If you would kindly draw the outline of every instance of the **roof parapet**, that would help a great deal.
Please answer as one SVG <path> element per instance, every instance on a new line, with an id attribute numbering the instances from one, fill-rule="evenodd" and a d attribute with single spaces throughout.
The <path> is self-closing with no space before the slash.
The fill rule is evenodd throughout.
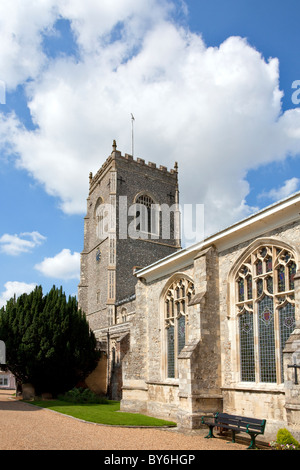
<path id="1" fill-rule="evenodd" d="M 136 164 L 150 168 L 155 170 L 158 172 L 162 172 L 177 177 L 178 171 L 178 166 L 176 161 L 174 167 L 168 171 L 167 167 L 162 165 L 158 167 L 155 163 L 151 162 L 146 163 L 144 159 L 140 158 L 134 159 L 132 155 L 125 153 L 124 157 L 117 148 L 116 140 L 113 140 L 112 150 L 111 154 L 102 165 L 95 175 L 91 172 L 89 174 L 89 185 L 90 193 L 94 189 L 98 181 L 102 175 L 107 169 L 113 160 L 120 159 L 127 162 Z"/>

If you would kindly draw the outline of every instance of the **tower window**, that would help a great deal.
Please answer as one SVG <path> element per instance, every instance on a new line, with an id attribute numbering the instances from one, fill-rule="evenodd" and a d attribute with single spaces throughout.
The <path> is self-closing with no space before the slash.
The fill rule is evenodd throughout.
<path id="1" fill-rule="evenodd" d="M 145 194 L 138 196 L 135 202 L 136 204 L 136 231 L 146 233 L 158 235 L 159 231 L 159 212 L 157 208 L 157 205 L 151 197 Z"/>
<path id="2" fill-rule="evenodd" d="M 95 208 L 95 212 L 96 230 L 96 236 L 101 239 L 103 238 L 104 230 L 104 211 L 105 207 L 103 203 L 102 198 L 98 198 Z"/>

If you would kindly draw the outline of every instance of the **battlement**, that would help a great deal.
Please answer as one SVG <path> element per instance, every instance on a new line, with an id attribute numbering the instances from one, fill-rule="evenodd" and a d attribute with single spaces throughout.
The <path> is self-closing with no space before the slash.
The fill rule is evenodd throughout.
<path id="1" fill-rule="evenodd" d="M 180 247 L 180 231 L 177 227 L 179 212 L 178 167 L 176 162 L 173 170 L 155 163 L 126 153 L 122 155 L 113 140 L 112 151 L 99 170 L 89 176 L 89 194 L 87 200 L 87 211 L 84 220 L 84 246 L 81 255 L 80 282 L 78 294 L 80 306 L 87 316 L 91 329 L 99 334 L 100 330 L 112 327 L 118 328 L 128 323 L 135 310 L 134 296 L 137 279 L 133 271 L 149 265 L 177 251 Z M 165 221 L 163 215 L 164 205 L 169 210 Z M 135 205 L 144 204 L 146 211 Z M 154 202 L 156 211 L 149 210 Z"/>
<path id="2" fill-rule="evenodd" d="M 129 163 L 139 167 L 143 166 L 144 171 L 147 169 L 155 170 L 158 173 L 156 174 L 163 173 L 176 180 L 178 175 L 178 165 L 176 161 L 173 169 L 168 170 L 166 166 L 161 165 L 157 167 L 156 163 L 150 162 L 146 163 L 144 159 L 140 158 L 134 159 L 132 155 L 126 153 L 123 155 L 117 149 L 116 141 L 114 139 L 112 148 L 113 148 L 111 155 L 109 156 L 94 176 L 90 171 L 89 178 L 89 183 L 90 193 L 94 190 L 99 180 L 104 174 L 108 170 L 114 165 L 117 169 L 117 163 L 121 161 Z"/>

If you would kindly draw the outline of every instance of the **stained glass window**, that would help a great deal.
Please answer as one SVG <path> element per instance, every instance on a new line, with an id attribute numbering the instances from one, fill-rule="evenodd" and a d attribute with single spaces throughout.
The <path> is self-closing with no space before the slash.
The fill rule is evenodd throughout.
<path id="1" fill-rule="evenodd" d="M 276 383 L 276 373 L 275 350 L 274 320 L 273 307 L 273 299 L 267 296 L 265 296 L 259 303 L 258 313 L 259 311 L 259 341 L 260 363 L 260 382 Z"/>
<path id="2" fill-rule="evenodd" d="M 269 276 L 266 278 L 266 282 L 267 288 L 268 293 L 273 294 L 273 277 Z"/>
<path id="3" fill-rule="evenodd" d="M 241 371 L 241 380 L 246 382 L 250 381 L 251 382 L 255 381 L 255 373 L 254 350 L 254 344 L 253 321 L 253 315 L 248 312 L 244 312 L 239 318 L 240 344 Z"/>
<path id="4" fill-rule="evenodd" d="M 260 275 L 262 274 L 262 270 L 263 266 L 262 267 L 262 262 L 263 261 L 259 260 L 256 265 L 256 275 Z"/>
<path id="5" fill-rule="evenodd" d="M 283 382 L 283 355 L 282 353 L 286 342 L 289 337 L 295 328 L 295 306 L 288 302 L 286 305 L 279 309 L 279 313 L 280 335 L 280 340 L 281 362 L 281 377 Z"/>
<path id="6" fill-rule="evenodd" d="M 239 301 L 240 302 L 244 301 L 245 300 L 244 283 L 244 279 L 240 279 L 238 282 Z"/>
<path id="7" fill-rule="evenodd" d="M 242 276 L 246 276 L 248 272 L 248 268 L 249 267 L 245 266 L 241 269 L 241 273 L 244 275 Z"/>
<path id="8" fill-rule="evenodd" d="M 239 267 L 236 278 L 237 288 L 237 311 L 238 319 L 240 366 L 240 379 L 245 382 L 251 381 L 269 383 L 280 383 L 283 379 L 283 348 L 295 325 L 295 304 L 293 292 L 294 288 L 294 278 L 297 268 L 294 256 L 291 251 L 270 245 L 258 248 L 251 253 Z M 254 361 L 257 356 L 258 361 Z"/>
<path id="9" fill-rule="evenodd" d="M 278 270 L 278 291 L 281 292 L 285 291 L 285 267 L 281 265 Z"/>
<path id="10" fill-rule="evenodd" d="M 168 358 L 168 377 L 173 378 L 175 377 L 175 352 L 174 331 L 174 326 L 169 326 L 168 331 L 167 329 L 167 334 L 168 352 L 167 350 Z"/>
<path id="11" fill-rule="evenodd" d="M 166 302 L 166 317 L 169 318 L 170 314 L 170 302 L 168 299 Z"/>
<path id="12" fill-rule="evenodd" d="M 292 290 L 294 289 L 294 277 L 296 273 L 296 266 L 295 262 L 293 262 L 288 266 L 289 276 L 289 289 Z"/>
<path id="13" fill-rule="evenodd" d="M 185 286 L 183 283 L 182 287 L 181 291 L 182 289 L 181 297 L 183 297 L 184 299 L 185 295 Z"/>
<path id="14" fill-rule="evenodd" d="M 267 248 L 265 247 L 261 249 L 260 253 L 263 258 L 266 256 L 267 252 Z"/>
<path id="15" fill-rule="evenodd" d="M 176 378 L 178 374 L 177 365 L 178 356 L 186 343 L 188 314 L 187 309 L 188 302 L 192 295 L 194 295 L 194 286 L 192 282 L 187 279 L 180 279 L 179 281 L 173 282 L 166 294 L 165 301 L 165 317 L 166 339 L 167 346 L 166 347 L 166 371 L 168 378 Z"/>
<path id="16" fill-rule="evenodd" d="M 266 264 L 266 272 L 268 272 L 272 271 L 272 259 L 270 256 L 268 259 L 267 257 Z"/>
<path id="17" fill-rule="evenodd" d="M 262 295 L 263 291 L 263 279 L 258 279 L 257 282 L 257 295 L 258 297 Z"/>
<path id="18" fill-rule="evenodd" d="M 183 348 L 185 344 L 185 316 L 181 316 L 178 320 L 178 354 L 180 353 Z"/>
<path id="19" fill-rule="evenodd" d="M 247 281 L 247 291 L 248 299 L 252 299 L 252 276 L 248 276 Z"/>

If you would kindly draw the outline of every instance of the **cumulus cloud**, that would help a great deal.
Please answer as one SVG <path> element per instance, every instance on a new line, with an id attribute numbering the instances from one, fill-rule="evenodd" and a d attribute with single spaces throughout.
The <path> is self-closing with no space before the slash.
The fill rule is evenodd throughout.
<path id="1" fill-rule="evenodd" d="M 25 232 L 18 235 L 4 234 L 0 238 L 0 251 L 8 255 L 17 256 L 23 253 L 29 252 L 37 246 L 38 246 L 47 239 L 37 231 L 31 232 Z"/>
<path id="2" fill-rule="evenodd" d="M 81 53 L 99 53 L 99 48 L 108 44 L 111 36 L 115 34 L 116 25 L 122 29 L 123 37 L 126 36 L 126 48 L 133 46 L 136 38 L 141 36 L 146 28 L 165 16 L 172 7 L 172 3 L 167 0 L 141 0 L 137 2 L 133 0 L 116 0 L 112 3 L 108 0 L 86 0 L 83 4 L 82 0 L 44 0 L 40 2 L 32 2 L 32 0 L 2 0 L 0 4 L 0 20 L 1 40 L 0 61 L 1 79 L 4 80 L 9 90 L 28 80 L 37 80 L 48 64 L 47 55 L 43 49 L 43 42 L 45 37 L 57 34 L 55 24 L 58 20 L 65 19 L 70 22 L 74 36 Z"/>
<path id="3" fill-rule="evenodd" d="M 33 31 L 25 44 L 31 45 L 24 49 L 25 57 L 33 50 L 33 58 L 38 63 L 36 77 L 27 84 L 28 104 L 36 130 L 29 130 L 22 126 L 16 116 L 0 117 L 0 143 L 10 145 L 9 150 L 17 155 L 17 165 L 25 169 L 44 186 L 49 194 L 59 197 L 62 210 L 67 213 L 85 213 L 89 171 L 96 172 L 110 153 L 112 140 L 116 139 L 122 154 L 131 152 L 131 112 L 135 117 L 135 148 L 139 157 L 170 167 L 178 160 L 181 203 L 205 204 L 205 230 L 209 233 L 249 214 L 253 210 L 244 202 L 250 189 L 246 177 L 248 171 L 260 165 L 285 159 L 286 155 L 297 155 L 300 151 L 300 109 L 292 109 L 283 113 L 281 105 L 282 93 L 279 88 L 279 64 L 276 58 L 266 59 L 241 37 L 230 37 L 218 47 L 207 47 L 202 38 L 181 27 L 171 20 L 172 1 L 120 0 L 114 2 L 89 0 L 83 4 L 80 0 L 48 1 L 42 3 L 48 12 L 43 21 L 34 20 Z M 40 34 L 54 27 L 56 17 L 69 20 L 76 43 L 80 51 L 79 58 L 60 56 L 45 62 L 45 56 L 41 48 Z M 13 23 L 15 13 L 10 9 L 10 24 L 20 42 L 21 34 Z M 12 74 L 18 81 L 22 75 L 13 70 Z M 36 9 L 33 18 L 38 16 Z"/>
<path id="4" fill-rule="evenodd" d="M 36 285 L 35 283 L 28 283 L 16 281 L 9 281 L 4 284 L 5 289 L 0 295 L 0 308 L 1 308 L 6 305 L 6 302 L 15 296 L 18 297 L 22 294 L 25 293 L 29 294 L 31 292 L 35 289 Z"/>
<path id="5" fill-rule="evenodd" d="M 62 251 L 53 257 L 48 257 L 44 259 L 41 263 L 35 265 L 35 269 L 36 269 L 43 275 L 47 277 L 66 280 L 73 279 L 79 279 L 80 265 L 80 253 L 74 252 L 73 255 L 69 249 L 63 249 Z"/>
<path id="6" fill-rule="evenodd" d="M 274 201 L 277 201 L 285 198 L 296 192 L 299 188 L 300 179 L 295 177 L 292 178 L 287 180 L 286 180 L 282 186 L 278 188 L 274 188 L 267 192 L 264 192 L 259 195 L 260 198 L 264 197 L 270 199 Z"/>
<path id="7" fill-rule="evenodd" d="M 46 64 L 47 58 L 42 49 L 42 41 L 44 33 L 50 32 L 57 17 L 57 10 L 55 4 L 52 0 L 43 0 L 43 2 L 33 2 L 30 0 L 5 0 L 0 2 L 0 24 L 1 38 L 0 61 L 1 78 L 6 84 L 8 92 L 21 83 L 29 79 L 36 79 L 44 65 Z"/>

